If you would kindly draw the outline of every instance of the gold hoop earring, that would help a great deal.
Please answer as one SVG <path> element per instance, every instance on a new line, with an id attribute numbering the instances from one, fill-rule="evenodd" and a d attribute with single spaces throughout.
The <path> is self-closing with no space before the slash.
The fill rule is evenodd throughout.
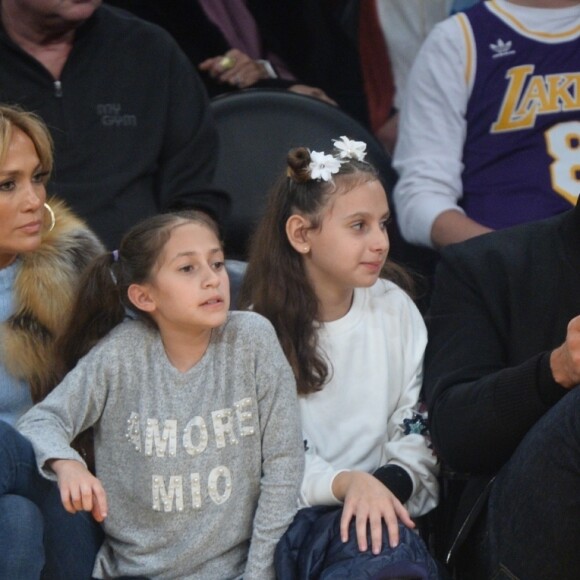
<path id="1" fill-rule="evenodd" d="M 50 227 L 48 228 L 48 232 L 50 232 L 54 229 L 56 222 L 56 220 L 54 212 L 48 203 L 44 203 L 44 207 L 48 212 L 50 216 L 51 220 Z"/>

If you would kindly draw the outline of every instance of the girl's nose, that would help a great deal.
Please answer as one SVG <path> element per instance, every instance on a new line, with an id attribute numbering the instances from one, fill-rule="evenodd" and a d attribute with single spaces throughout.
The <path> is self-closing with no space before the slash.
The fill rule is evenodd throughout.
<path id="1" fill-rule="evenodd" d="M 382 227 L 378 227 L 373 233 L 372 246 L 371 246 L 373 250 L 382 253 L 388 251 L 390 245 L 388 235 L 386 231 Z"/>
<path id="2" fill-rule="evenodd" d="M 208 264 L 207 269 L 204 280 L 204 285 L 210 287 L 218 287 L 221 282 L 220 278 L 217 273 L 212 266 Z"/>

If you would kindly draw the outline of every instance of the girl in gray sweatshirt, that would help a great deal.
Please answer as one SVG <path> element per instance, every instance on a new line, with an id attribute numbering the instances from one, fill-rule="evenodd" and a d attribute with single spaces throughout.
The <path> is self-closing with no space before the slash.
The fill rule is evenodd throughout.
<path id="1" fill-rule="evenodd" d="M 68 512 L 89 511 L 102 523 L 106 536 L 92 572 L 97 579 L 131 576 L 170 579 L 273 579 L 273 554 L 277 542 L 292 520 L 303 471 L 303 452 L 295 382 L 271 324 L 257 313 L 229 311 L 229 287 L 222 249 L 214 223 L 199 212 L 158 215 L 134 227 L 125 237 L 118 251 L 98 258 L 87 273 L 68 334 L 62 341 L 62 357 L 70 365 L 81 360 L 45 400 L 24 415 L 17 426 L 33 445 L 41 474 L 58 482 L 64 505 Z M 70 443 L 76 435 L 93 427 L 96 472 L 94 476 Z M 139 315 L 127 320 L 127 309 Z"/>

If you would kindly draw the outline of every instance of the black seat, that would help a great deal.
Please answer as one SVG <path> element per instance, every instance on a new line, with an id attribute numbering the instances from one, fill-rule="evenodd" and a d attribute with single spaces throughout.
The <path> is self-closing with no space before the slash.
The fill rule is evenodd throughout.
<path id="1" fill-rule="evenodd" d="M 380 143 L 368 129 L 342 110 L 319 100 L 283 89 L 250 89 L 214 97 L 211 102 L 211 108 L 219 131 L 220 147 L 215 182 L 216 186 L 232 194 L 232 210 L 225 234 L 225 244 L 228 257 L 247 261 L 248 240 L 263 210 L 268 192 L 285 167 L 287 153 L 292 147 L 306 146 L 313 150 L 329 152 L 332 147 L 332 140 L 344 136 L 367 143 L 367 159 L 377 168 L 389 199 L 397 179 L 390 157 Z M 433 267 L 435 252 L 409 244 L 402 239 L 394 218 L 389 227 L 391 247 L 390 258 L 418 272 L 430 274 Z M 389 200 L 391 211 L 394 215 L 393 203 Z"/>
<path id="2" fill-rule="evenodd" d="M 226 250 L 230 256 L 245 260 L 248 238 L 261 213 L 267 193 L 285 167 L 287 153 L 292 147 L 306 146 L 314 150 L 329 152 L 332 148 L 332 140 L 344 135 L 367 143 L 368 158 L 378 169 L 386 189 L 390 190 L 396 179 L 396 175 L 391 166 L 389 157 L 382 146 L 368 130 L 357 121 L 341 110 L 317 99 L 280 89 L 252 89 L 216 97 L 210 103 L 217 124 L 220 137 L 220 149 L 215 185 L 229 192 L 233 198 L 232 212 L 226 231 Z"/>

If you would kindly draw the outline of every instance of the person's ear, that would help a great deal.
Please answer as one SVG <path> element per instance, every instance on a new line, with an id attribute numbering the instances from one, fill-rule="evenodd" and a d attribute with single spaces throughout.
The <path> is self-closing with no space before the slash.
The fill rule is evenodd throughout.
<path id="1" fill-rule="evenodd" d="M 156 303 L 148 285 L 136 284 L 131 284 L 127 291 L 130 302 L 139 310 L 150 313 L 156 309 Z"/>
<path id="2" fill-rule="evenodd" d="M 310 252 L 309 231 L 311 226 L 310 221 L 303 216 L 298 214 L 293 214 L 288 219 L 286 223 L 286 232 L 289 242 L 296 251 L 301 254 L 307 254 Z"/>

